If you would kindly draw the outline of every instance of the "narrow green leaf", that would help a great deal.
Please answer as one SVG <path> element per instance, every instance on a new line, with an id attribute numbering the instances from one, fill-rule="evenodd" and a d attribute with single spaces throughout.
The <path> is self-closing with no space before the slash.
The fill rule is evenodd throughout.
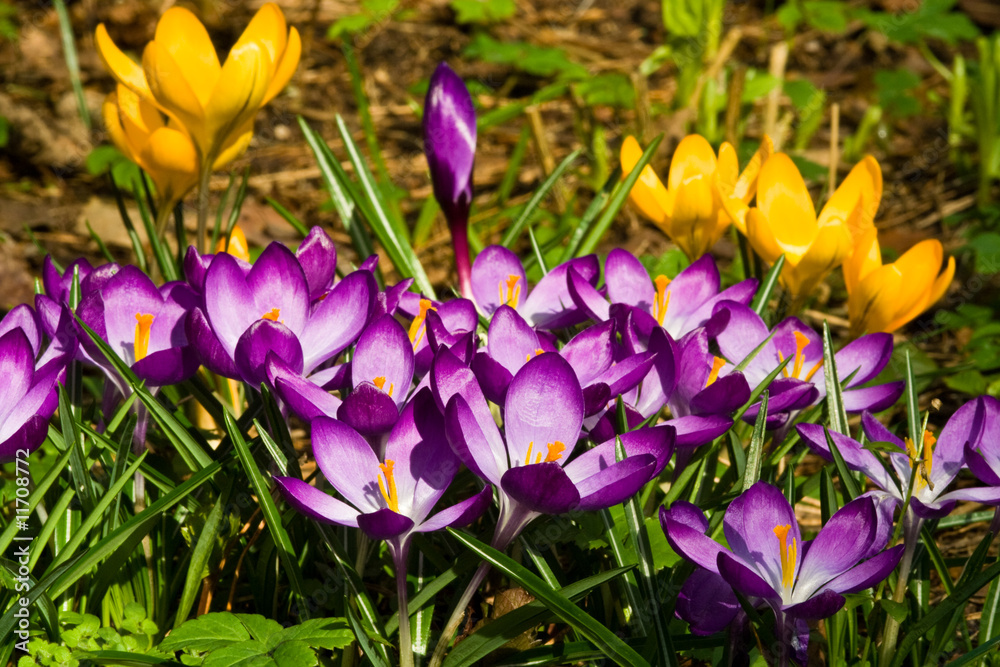
<path id="1" fill-rule="evenodd" d="M 581 153 L 583 149 L 577 149 L 568 155 L 553 171 L 535 192 L 519 216 L 507 230 L 501 240 L 500 244 L 508 248 L 514 244 L 524 227 L 541 202 L 562 175 Z"/>
<path id="2" fill-rule="evenodd" d="M 529 225 L 528 230 L 529 239 L 534 255 L 534 257 L 542 272 L 543 276 L 548 274 L 549 269 L 545 263 L 544 256 L 535 236 L 532 228 Z"/>
<path id="3" fill-rule="evenodd" d="M 979 644 L 977 648 L 953 661 L 947 663 L 946 667 L 961 667 L 965 665 L 972 664 L 980 658 L 987 655 L 991 650 L 1000 643 L 1000 634 Z M 994 580 L 995 585 L 998 580 Z M 980 631 L 982 634 L 982 625 Z"/>
<path id="4" fill-rule="evenodd" d="M 372 176 L 342 117 L 338 113 L 336 120 L 339 131 L 361 184 L 363 191 L 375 217 L 369 220 L 370 225 L 382 244 L 397 270 L 404 278 L 413 277 L 418 289 L 430 298 L 435 298 L 435 293 L 418 258 L 406 238 L 402 237 L 380 203 L 380 194 Z"/>
<path id="5" fill-rule="evenodd" d="M 448 655 L 444 663 L 444 667 L 469 667 L 527 630 L 543 623 L 555 615 L 541 601 L 535 600 L 492 621 L 462 640 Z M 574 602 L 582 598 L 593 589 L 629 571 L 632 567 L 625 567 L 603 572 L 558 589 L 559 593 Z"/>
<path id="6" fill-rule="evenodd" d="M 28 516 L 33 513 L 41 500 L 59 477 L 69 461 L 71 452 L 67 450 L 60 453 L 50 468 L 41 479 L 36 482 L 34 488 L 27 499 Z M 16 521 L 10 521 L 0 536 L 0 553 L 7 553 L 9 546 L 19 530 Z M 55 520 L 50 516 L 49 521 Z"/>
<path id="7" fill-rule="evenodd" d="M 276 212 L 298 232 L 304 237 L 308 235 L 309 231 L 305 224 L 301 221 L 285 207 L 277 201 L 269 196 L 264 199 L 272 208 Z"/>
<path id="8" fill-rule="evenodd" d="M 982 614 L 980 621 L 980 631 L 979 636 L 980 646 L 987 642 L 995 642 L 1000 641 L 1000 577 L 992 581 L 983 604 Z"/>
<path id="9" fill-rule="evenodd" d="M 110 252 L 103 240 L 93 229 L 88 219 L 85 223 L 91 238 L 97 245 L 100 253 L 109 263 L 116 261 L 114 257 Z"/>
<path id="10" fill-rule="evenodd" d="M 781 254 L 768 271 L 752 303 L 752 309 L 758 315 L 763 317 L 764 312 L 768 307 L 769 301 L 774 289 L 778 283 L 782 269 L 785 263 L 785 255 Z"/>
<path id="11" fill-rule="evenodd" d="M 749 408 L 756 403 L 757 403 L 764 391 L 768 388 L 770 384 L 785 368 L 788 364 L 792 361 L 793 357 L 787 357 L 758 384 L 751 392 L 750 397 L 746 403 L 738 409 L 733 417 L 734 422 L 738 422 Z"/>
<path id="12" fill-rule="evenodd" d="M 173 628 L 177 628 L 186 621 L 197 595 L 200 591 L 204 571 L 210 558 L 218 537 L 219 529 L 222 524 L 232 488 L 232 477 L 226 477 L 223 481 L 221 490 L 216 503 L 206 518 L 196 543 L 191 551 L 184 585 L 176 610 Z"/>
<path id="13" fill-rule="evenodd" d="M 831 429 L 843 435 L 850 435 L 846 413 L 843 403 L 842 391 L 836 368 L 832 339 L 828 323 L 824 319 L 823 328 L 823 360 L 826 391 L 828 419 Z M 851 496 L 856 497 L 856 493 Z"/>
<path id="14" fill-rule="evenodd" d="M 766 428 L 767 410 L 769 393 L 765 390 L 761 395 L 761 402 L 752 433 L 747 454 L 746 471 L 743 478 L 742 489 L 744 493 L 759 480 L 760 476 L 764 442 L 766 437 Z"/>
<path id="15" fill-rule="evenodd" d="M 839 448 L 830 433 L 830 429 L 825 427 L 824 431 L 826 438 L 828 448 L 835 463 L 842 485 L 845 502 L 852 500 L 860 495 L 862 491 L 839 451 Z"/>
<path id="16" fill-rule="evenodd" d="M 619 183 L 606 208 L 598 221 L 589 231 L 586 238 L 578 249 L 576 254 L 585 255 L 593 252 L 597 245 L 627 199 L 635 183 L 638 179 L 642 171 L 652 158 L 663 139 L 662 133 L 654 139 L 643 153 L 640 159 L 624 181 Z"/>
<path id="17" fill-rule="evenodd" d="M 470 536 L 449 528 L 449 533 L 476 555 L 488 562 L 499 571 L 517 581 L 561 619 L 572 626 L 583 636 L 594 643 L 604 654 L 620 665 L 628 667 L 641 667 L 650 665 L 646 660 L 617 636 L 579 608 L 563 595 L 547 586 L 544 581 L 505 555 Z"/>
<path id="18" fill-rule="evenodd" d="M 575 256 L 579 247 L 589 232 L 598 215 L 610 199 L 621 178 L 622 171 L 619 164 L 612 172 L 600 191 L 596 193 L 593 199 L 575 227 L 561 258 L 561 262 L 567 262 Z"/>
<path id="19" fill-rule="evenodd" d="M 244 438 L 232 416 L 227 411 L 224 415 L 226 431 L 233 442 L 238 456 L 250 480 L 266 522 L 274 540 L 282 567 L 287 572 L 294 594 L 301 599 L 305 597 L 304 580 L 295 554 L 295 550 L 281 520 L 281 516 L 271 496 L 269 487 L 256 463 Z M 304 614 L 309 609 L 303 605 L 299 608 Z"/>

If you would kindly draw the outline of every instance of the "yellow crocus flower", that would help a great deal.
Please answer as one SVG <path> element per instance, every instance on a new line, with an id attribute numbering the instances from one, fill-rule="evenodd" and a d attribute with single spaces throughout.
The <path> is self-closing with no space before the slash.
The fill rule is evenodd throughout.
<path id="1" fill-rule="evenodd" d="M 873 227 L 882 189 L 881 171 L 876 160 L 869 155 L 856 165 L 830 198 L 818 216 L 801 174 L 791 159 L 783 153 L 776 153 L 762 166 L 758 182 L 756 207 L 750 208 L 746 216 L 746 234 L 753 248 L 766 262 L 773 264 L 782 253 L 786 259 L 780 280 L 793 301 L 793 310 L 797 308 L 827 274 L 842 263 L 862 236 Z"/>
<path id="2" fill-rule="evenodd" d="M 915 318 L 941 298 L 951 283 L 955 272 L 955 260 L 950 256 L 944 269 L 940 271 L 944 257 L 943 245 L 936 239 L 920 241 L 892 263 L 883 265 L 876 230 L 872 228 L 866 232 L 843 265 L 844 278 L 848 293 L 848 308 L 852 336 L 876 332 L 892 332 Z"/>
<path id="3" fill-rule="evenodd" d="M 186 130 L 198 151 L 202 167 L 220 167 L 246 150 L 252 135 L 252 123 L 257 111 L 285 86 L 296 69 L 301 53 L 301 41 L 295 28 L 288 29 L 282 11 L 274 3 L 267 3 L 257 13 L 221 65 L 206 29 L 189 10 L 175 6 L 167 10 L 157 24 L 154 39 L 145 47 L 140 65 L 131 60 L 113 43 L 104 25 L 99 25 L 95 35 L 98 51 L 105 65 L 119 83 L 134 91 L 139 97 L 153 103 Z"/>
<path id="4" fill-rule="evenodd" d="M 197 183 L 199 174 L 197 153 L 191 139 L 172 122 L 166 120 L 154 104 L 141 98 L 127 87 L 119 84 L 116 91 L 107 96 L 102 108 L 105 125 L 112 141 L 123 154 L 142 168 L 150 177 L 155 185 L 159 202 L 158 209 L 168 215 L 173 208 Z"/>
<path id="5" fill-rule="evenodd" d="M 773 150 L 772 141 L 765 136 L 760 147 L 742 174 L 739 174 L 735 148 L 723 142 L 717 157 L 707 140 L 699 135 L 689 135 L 680 142 L 672 158 L 666 187 L 651 168 L 646 165 L 630 193 L 630 199 L 643 215 L 655 223 L 693 261 L 709 250 L 721 236 L 733 219 L 741 226 L 747 206 L 755 193 L 757 177 L 761 166 Z M 621 160 L 624 179 L 641 159 L 642 150 L 635 138 L 630 136 L 624 140 L 621 150 Z"/>

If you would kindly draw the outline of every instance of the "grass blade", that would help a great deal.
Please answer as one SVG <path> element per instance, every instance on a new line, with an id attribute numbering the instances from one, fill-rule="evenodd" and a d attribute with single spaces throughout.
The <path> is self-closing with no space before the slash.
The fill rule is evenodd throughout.
<path id="1" fill-rule="evenodd" d="M 583 149 L 577 149 L 567 156 L 552 172 L 536 191 L 517 219 L 507 230 L 501 240 L 500 245 L 510 248 L 517 239 L 528 220 L 535 211 L 548 192 L 572 163 L 581 153 Z"/>
<path id="2" fill-rule="evenodd" d="M 761 405 L 754 424 L 747 455 L 747 463 L 742 485 L 742 491 L 746 491 L 757 482 L 760 478 L 764 442 L 766 435 L 766 419 L 769 394 L 766 390 L 761 394 Z"/>
<path id="3" fill-rule="evenodd" d="M 561 262 L 567 262 L 575 256 L 579 247 L 589 232 L 599 213 L 605 206 L 611 197 L 613 192 L 621 179 L 621 169 L 620 165 L 614 169 L 606 182 L 588 206 L 575 228 L 561 258 Z"/>
<path id="4" fill-rule="evenodd" d="M 827 409 L 830 428 L 838 433 L 850 436 L 846 413 L 843 404 L 842 392 L 837 372 L 832 340 L 828 323 L 824 319 L 823 328 L 823 361 L 827 403 Z M 856 493 L 851 496 L 856 497 Z"/>
<path id="5" fill-rule="evenodd" d="M 448 531 L 460 542 L 479 557 L 490 563 L 496 570 L 505 574 L 519 583 L 561 619 L 572 626 L 583 636 L 595 644 L 605 655 L 620 665 L 627 667 L 648 667 L 649 663 L 637 652 L 611 631 L 580 609 L 563 595 L 547 586 L 543 580 L 507 556 L 470 536 L 449 528 Z"/>
<path id="6" fill-rule="evenodd" d="M 763 317 L 764 311 L 767 309 L 769 301 L 774 289 L 778 283 L 782 269 L 785 263 L 785 255 L 781 254 L 777 259 L 767 273 L 752 303 L 752 309 L 758 315 Z"/>

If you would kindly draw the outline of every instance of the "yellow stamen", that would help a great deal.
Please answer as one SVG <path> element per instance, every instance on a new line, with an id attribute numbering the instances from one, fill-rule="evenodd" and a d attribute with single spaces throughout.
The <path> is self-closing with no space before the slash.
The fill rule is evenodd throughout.
<path id="1" fill-rule="evenodd" d="M 527 452 L 525 459 L 525 465 L 527 465 L 531 463 L 531 457 L 533 446 L 533 442 L 532 440 L 529 444 Z"/>
<path id="2" fill-rule="evenodd" d="M 785 589 L 791 588 L 794 582 L 796 562 L 797 560 L 797 540 L 793 537 L 789 546 L 787 538 L 791 528 L 790 524 L 780 526 L 775 526 L 773 531 L 779 542 L 780 557 L 782 574 L 782 584 Z"/>
<path id="3" fill-rule="evenodd" d="M 917 475 L 914 481 L 914 492 L 919 491 L 924 487 L 930 485 L 933 491 L 933 485 L 930 484 L 930 478 L 932 467 L 933 447 L 936 443 L 936 439 L 930 431 L 925 430 L 923 440 L 923 451 L 921 457 L 913 440 L 908 437 L 904 438 L 905 445 L 907 454 L 912 462 L 920 464 L 917 469 Z"/>
<path id="4" fill-rule="evenodd" d="M 380 390 L 384 390 L 384 385 L 387 379 L 383 376 L 378 376 L 373 379 L 373 384 Z M 390 386 L 387 392 L 388 396 L 392 396 L 394 388 L 394 384 L 390 382 Z"/>
<path id="5" fill-rule="evenodd" d="M 554 462 L 559 460 L 562 456 L 562 454 L 565 449 L 565 445 L 559 441 L 552 443 L 548 443 L 547 448 L 547 454 L 544 460 L 546 462 Z"/>
<path id="6" fill-rule="evenodd" d="M 150 335 L 150 331 L 154 318 L 153 314 L 146 314 L 136 313 L 135 317 L 137 321 L 134 337 L 134 352 L 135 362 L 147 357 Z"/>
<path id="7" fill-rule="evenodd" d="M 387 459 L 384 464 L 378 464 L 385 478 L 385 485 L 381 476 L 377 479 L 380 491 L 387 504 L 388 508 L 395 512 L 399 513 L 397 491 L 393 473 L 394 465 L 394 461 Z M 388 486 L 388 492 L 385 490 Z"/>
<path id="8" fill-rule="evenodd" d="M 793 333 L 796 343 L 796 350 L 792 375 L 793 377 L 798 378 L 803 366 L 804 358 L 803 351 L 810 343 L 810 339 L 797 330 Z"/>
<path id="9" fill-rule="evenodd" d="M 719 372 L 726 363 L 725 359 L 718 357 L 713 357 L 713 363 L 705 386 L 706 388 L 715 382 L 718 378 Z"/>
<path id="10" fill-rule="evenodd" d="M 823 361 L 821 358 L 808 372 L 803 381 L 809 382 L 813 377 L 823 365 Z"/>
<path id="11" fill-rule="evenodd" d="M 520 277 L 513 274 L 509 274 L 505 282 L 501 281 L 498 285 L 499 300 L 501 305 L 507 305 L 515 309 L 518 307 L 520 292 L 521 290 L 518 284 Z M 504 288 L 506 284 L 506 297 Z"/>
<path id="12" fill-rule="evenodd" d="M 280 308 L 273 308 L 261 316 L 261 318 L 272 321 L 277 322 L 280 315 Z"/>
<path id="13" fill-rule="evenodd" d="M 429 310 L 436 310 L 431 301 L 427 299 L 420 299 L 419 304 L 419 313 L 413 320 L 409 329 L 408 335 L 414 350 L 418 347 L 426 330 L 425 326 L 426 317 Z"/>
<path id="14" fill-rule="evenodd" d="M 544 350 L 540 348 L 536 348 L 534 354 L 536 357 L 541 354 L 544 353 Z M 526 362 L 531 360 L 532 355 L 533 354 L 530 353 L 526 354 Z"/>
<path id="15" fill-rule="evenodd" d="M 670 279 L 663 275 L 658 275 L 654 280 L 656 288 L 656 294 L 653 314 L 659 325 L 662 326 L 668 308 L 670 297 L 670 293 L 666 292 L 666 288 L 671 283 Z"/>

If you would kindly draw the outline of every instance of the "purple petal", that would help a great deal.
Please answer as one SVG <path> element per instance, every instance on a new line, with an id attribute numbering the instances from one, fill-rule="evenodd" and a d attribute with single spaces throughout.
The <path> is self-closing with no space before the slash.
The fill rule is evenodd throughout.
<path id="1" fill-rule="evenodd" d="M 357 518 L 358 527 L 373 540 L 387 540 L 403 534 L 411 530 L 414 525 L 413 520 L 388 508 L 383 508 L 374 512 L 360 514 Z"/>
<path id="2" fill-rule="evenodd" d="M 728 431 L 733 425 L 732 419 L 718 415 L 703 416 L 699 415 L 691 415 L 670 420 L 664 423 L 675 428 L 676 432 L 675 447 L 696 447 L 714 440 Z"/>
<path id="3" fill-rule="evenodd" d="M 437 513 L 425 521 L 416 528 L 416 532 L 430 532 L 447 527 L 462 526 L 467 525 L 480 517 L 493 501 L 493 486 L 487 485 L 478 493 L 460 502 Z"/>
<path id="4" fill-rule="evenodd" d="M 690 401 L 690 412 L 697 415 L 729 414 L 744 404 L 750 397 L 751 391 L 746 379 L 742 373 L 734 372 L 720 378 L 696 394 Z"/>
<path id="5" fill-rule="evenodd" d="M 670 510 L 661 507 L 659 515 L 661 526 L 671 547 L 684 558 L 714 573 L 718 573 L 718 556 L 726 550 L 721 545 L 704 534 L 704 530 L 699 526 L 688 525 L 689 518 L 685 512 L 678 515 L 672 506 Z"/>
<path id="6" fill-rule="evenodd" d="M 298 417 L 309 422 L 319 416 L 336 417 L 342 401 L 311 381 L 304 378 L 273 353 L 268 353 L 266 360 L 267 376 L 277 395 Z"/>
<path id="7" fill-rule="evenodd" d="M 384 391 L 379 389 L 373 384 L 367 381 L 359 384 L 350 395 L 344 399 L 337 412 L 337 418 L 365 437 L 374 437 L 388 432 L 398 420 L 399 412 L 397 405 Z"/>
<path id="8" fill-rule="evenodd" d="M 547 514 L 560 514 L 576 507 L 580 502 L 580 493 L 559 464 L 555 462 L 544 462 L 536 464 L 523 465 L 507 470 L 501 478 L 500 486 L 505 493 L 531 510 Z"/>
<path id="9" fill-rule="evenodd" d="M 609 299 L 615 303 L 624 303 L 647 312 L 652 312 L 656 294 L 654 286 L 649 274 L 640 261 L 627 251 L 617 248 L 610 251 L 605 262 L 605 279 Z"/>
<path id="10" fill-rule="evenodd" d="M 20 329 L 25 335 L 31 347 L 34 357 L 38 356 L 41 345 L 41 333 L 38 322 L 34 312 L 28 304 L 19 304 L 9 311 L 0 322 L 0 337 L 15 328 Z"/>
<path id="11" fill-rule="evenodd" d="M 872 415 L 870 411 L 867 411 L 862 414 L 861 420 L 863 429 L 868 439 L 873 442 L 887 442 L 896 445 L 900 451 L 905 451 L 905 446 L 902 440 L 893 434 Z"/>
<path id="12" fill-rule="evenodd" d="M 478 351 L 472 359 L 471 369 L 479 382 L 485 396 L 491 401 L 498 404 L 503 404 L 506 393 L 513 376 L 510 371 L 484 351 Z"/>
<path id="13" fill-rule="evenodd" d="M 578 334 L 563 347 L 560 353 L 570 364 L 576 374 L 581 385 L 587 385 L 599 378 L 604 379 L 605 372 L 610 369 L 614 360 L 613 340 L 614 322 L 609 321 L 589 327 Z"/>
<path id="14" fill-rule="evenodd" d="M 748 357 L 759 344 L 769 336 L 770 332 L 760 316 L 747 306 L 733 302 L 726 301 L 718 303 L 714 312 L 728 311 L 729 320 L 723 331 L 718 334 L 717 339 L 722 356 L 733 363 L 738 364 Z M 768 349 L 762 349 L 754 361 L 762 360 L 768 356 Z"/>
<path id="15" fill-rule="evenodd" d="M 189 284 L 199 293 L 203 293 L 206 275 L 214 257 L 214 254 L 199 254 L 194 246 L 188 246 L 183 262 L 184 275 Z"/>
<path id="16" fill-rule="evenodd" d="M 876 533 L 877 519 L 872 498 L 861 497 L 849 502 L 837 511 L 822 528 L 802 560 L 795 586 L 796 597 L 809 596 L 828 582 L 856 565 L 867 553 Z"/>
<path id="17" fill-rule="evenodd" d="M 473 294 L 477 305 L 487 316 L 492 315 L 500 305 L 510 302 L 523 303 L 527 290 L 527 285 L 524 270 L 516 254 L 502 246 L 493 245 L 486 248 L 478 254 L 473 264 L 471 274 Z M 514 284 L 512 295 L 509 285 Z"/>
<path id="18" fill-rule="evenodd" d="M 4 380 L 0 384 L 0 415 L 6 416 L 26 394 L 31 386 L 34 373 L 34 354 L 29 339 L 21 329 L 12 329 L 0 337 L 0 375 Z"/>
<path id="19" fill-rule="evenodd" d="M 901 395 L 905 387 L 905 382 L 898 381 L 864 388 L 851 389 L 843 392 L 843 402 L 845 410 L 852 413 L 866 410 L 877 412 L 884 410 L 894 405 Z"/>
<path id="20" fill-rule="evenodd" d="M 794 540 L 798 544 L 802 543 L 800 531 L 792 508 L 780 490 L 761 481 L 732 501 L 725 515 L 723 525 L 727 542 L 735 555 L 747 563 L 753 563 L 757 569 L 773 586 L 778 587 L 782 579 L 779 539 L 774 531 L 775 527 L 790 526 L 786 539 L 789 544 Z"/>
<path id="21" fill-rule="evenodd" d="M 718 295 L 720 280 L 719 273 L 714 260 L 711 256 L 706 254 L 702 256 L 679 273 L 668 285 L 667 292 L 671 295 L 667 312 L 668 316 L 682 315 L 686 319 L 689 314 L 703 307 L 706 302 Z"/>
<path id="22" fill-rule="evenodd" d="M 293 370 L 301 373 L 303 366 L 303 351 L 298 339 L 284 324 L 265 319 L 261 319 L 254 322 L 240 338 L 235 349 L 234 360 L 241 378 L 256 387 L 267 380 L 266 361 L 268 354 L 272 353 L 283 360 Z"/>
<path id="23" fill-rule="evenodd" d="M 300 336 L 304 330 L 309 309 L 309 290 L 302 268 L 293 253 L 286 246 L 273 241 L 263 251 L 245 278 L 245 283 L 252 292 L 257 313 L 250 313 L 260 318 L 273 309 L 280 309 L 279 320 L 291 331 Z M 211 268 L 206 280 L 206 291 L 211 278 Z M 210 307 L 209 314 L 214 326 L 215 321 Z M 221 256 L 213 260 L 213 267 L 220 260 Z"/>
<path id="24" fill-rule="evenodd" d="M 203 311 L 199 308 L 190 312 L 185 324 L 185 331 L 187 339 L 192 342 L 191 348 L 196 353 L 199 360 L 207 369 L 216 374 L 235 379 L 241 377 L 231 353 L 227 351 L 213 331 Z"/>
<path id="25" fill-rule="evenodd" d="M 296 478 L 275 476 L 274 480 L 289 504 L 299 512 L 317 521 L 354 527 L 358 525 L 358 511 L 345 503 L 313 487 L 301 480 Z"/>
<path id="26" fill-rule="evenodd" d="M 355 383 L 366 381 L 373 382 L 375 378 L 381 377 L 384 383 L 382 389 L 391 395 L 397 406 L 402 406 L 408 395 L 412 382 L 414 365 L 412 346 L 406 332 L 398 322 L 390 316 L 386 315 L 372 323 L 364 332 L 358 340 L 352 360 L 352 378 Z"/>
<path id="27" fill-rule="evenodd" d="M 474 474 L 495 485 L 499 485 L 502 473 L 508 468 L 507 453 L 495 423 L 485 424 L 481 423 L 462 395 L 456 393 L 449 402 L 445 415 L 446 434 L 450 445 L 458 457 Z"/>
<path id="28" fill-rule="evenodd" d="M 425 153 L 430 169 L 435 196 L 449 221 L 467 217 L 472 198 L 472 181 L 476 142 L 476 117 L 471 97 L 464 83 L 448 65 L 442 62 L 431 77 L 425 102 L 423 121 L 423 130 Z"/>
<path id="29" fill-rule="evenodd" d="M 842 596 L 832 590 L 827 589 L 801 603 L 785 607 L 784 612 L 790 617 L 808 620 L 817 620 L 827 618 L 841 609 L 846 601 Z"/>
<path id="30" fill-rule="evenodd" d="M 728 552 L 723 550 L 717 554 L 717 566 L 719 574 L 735 589 L 745 595 L 771 599 L 780 597 L 775 589 L 757 573 L 735 558 Z"/>
<path id="31" fill-rule="evenodd" d="M 988 423 L 994 422 L 1000 417 L 995 402 L 987 402 L 984 397 L 979 397 L 964 404 L 953 414 L 941 431 L 934 448 L 931 471 L 931 481 L 936 485 L 941 484 L 948 485 L 964 464 L 965 443 L 979 444 Z M 994 424 L 990 424 L 993 431 L 997 428 Z"/>
<path id="32" fill-rule="evenodd" d="M 548 329 L 555 329 L 579 323 L 586 319 L 586 315 L 578 311 L 568 290 L 567 272 L 571 267 L 586 280 L 595 283 L 599 275 L 599 263 L 596 255 L 587 255 L 557 266 L 541 279 L 518 310 L 527 321 L 537 328 Z"/>
<path id="33" fill-rule="evenodd" d="M 581 310 L 590 318 L 596 321 L 604 321 L 610 319 L 610 305 L 607 300 L 592 284 L 573 269 L 570 269 L 567 275 L 567 285 L 569 293 L 577 307 Z"/>
<path id="34" fill-rule="evenodd" d="M 180 383 L 194 376 L 199 366 L 199 360 L 190 347 L 174 347 L 150 353 L 144 358 L 134 363 L 132 369 L 136 376 L 147 381 L 150 386 L 164 386 Z"/>
<path id="35" fill-rule="evenodd" d="M 656 473 L 656 458 L 649 454 L 638 454 L 611 465 L 597 473 L 575 484 L 580 497 L 579 511 L 588 511 L 607 508 L 625 501 L 637 493 Z"/>
<path id="36" fill-rule="evenodd" d="M 205 314 L 211 329 L 231 359 L 234 355 L 237 342 L 249 326 L 266 314 L 267 310 L 259 312 L 252 292 L 236 259 L 227 253 L 223 253 L 216 256 L 208 270 L 205 279 Z"/>
<path id="37" fill-rule="evenodd" d="M 321 417 L 312 421 L 312 448 L 317 464 L 325 477 L 346 500 L 363 512 L 374 512 L 386 504 L 379 491 L 378 480 L 380 474 L 379 461 L 368 442 L 349 426 L 335 419 Z"/>
<path id="38" fill-rule="evenodd" d="M 537 335 L 527 322 L 511 307 L 503 305 L 494 312 L 489 327 L 487 339 L 487 350 L 490 357 L 499 364 L 512 376 L 540 349 L 541 344 Z"/>
<path id="39" fill-rule="evenodd" d="M 970 471 L 981 481 L 985 484 L 992 486 L 1000 486 L 1000 461 L 994 460 L 989 460 L 981 453 L 973 448 L 971 443 L 966 443 L 964 449 L 965 457 L 965 461 Z"/>
<path id="40" fill-rule="evenodd" d="M 531 456 L 540 453 L 544 459 L 546 446 L 560 442 L 564 447 L 558 460 L 565 462 L 570 456 L 580 435 L 584 413 L 583 394 L 573 370 L 565 360 L 555 353 L 547 353 L 534 357 L 515 375 L 508 389 L 504 410 L 507 447 L 511 460 L 517 462 L 525 461 L 530 446 L 534 447 Z"/>
<path id="41" fill-rule="evenodd" d="M 953 490 L 938 497 L 938 503 L 949 503 L 953 501 L 970 501 L 992 506 L 1000 505 L 1000 487 L 972 487 Z"/>
<path id="42" fill-rule="evenodd" d="M 892 335 L 885 333 L 876 333 L 863 336 L 849 343 L 835 354 L 835 359 L 838 376 L 841 382 L 854 373 L 849 386 L 853 387 L 862 385 L 877 376 L 890 360 L 893 348 Z"/>
<path id="43" fill-rule="evenodd" d="M 847 436 L 830 430 L 830 435 L 845 463 L 850 469 L 862 472 L 883 490 L 896 489 L 896 484 L 876 456 L 870 451 L 865 449 L 856 441 Z M 825 427 L 818 424 L 801 423 L 795 426 L 802 438 L 811 449 L 828 461 L 834 460 L 828 446 Z"/>
<path id="44" fill-rule="evenodd" d="M 27 450 L 31 453 L 40 446 L 48 434 L 49 420 L 50 415 L 45 417 L 34 415 L 14 429 L 12 424 L 4 424 L 3 432 L 12 431 L 11 435 L 0 440 L 0 463 L 14 460 L 18 455 L 18 450 Z M 54 385 L 51 392 L 55 392 Z"/>
<path id="45" fill-rule="evenodd" d="M 704 534 L 708 531 L 709 523 L 702 510 L 692 503 L 685 501 L 675 501 L 668 510 L 664 507 L 660 508 L 659 516 L 662 524 L 664 518 L 683 524 Z"/>
<path id="46" fill-rule="evenodd" d="M 305 352 L 304 365 L 306 372 L 334 357 L 356 340 L 365 328 L 378 288 L 370 272 L 359 270 L 351 273 L 336 285 L 311 314 L 300 335 L 302 347 Z"/>
<path id="47" fill-rule="evenodd" d="M 894 570 L 903 554 L 904 545 L 900 544 L 877 555 L 857 565 L 828 583 L 825 588 L 842 594 L 855 593 L 873 586 L 882 581 Z"/>
<path id="48" fill-rule="evenodd" d="M 690 624 L 692 633 L 698 635 L 710 635 L 723 630 L 733 621 L 740 609 L 740 605 L 731 587 L 721 576 L 700 567 L 687 579 L 678 596 L 676 610 L 677 616 Z"/>
<path id="49" fill-rule="evenodd" d="M 304 273 L 308 287 L 310 300 L 314 300 L 318 298 L 332 286 L 335 276 L 337 254 L 335 245 L 325 231 L 320 227 L 314 225 L 296 251 L 295 255 Z"/>

